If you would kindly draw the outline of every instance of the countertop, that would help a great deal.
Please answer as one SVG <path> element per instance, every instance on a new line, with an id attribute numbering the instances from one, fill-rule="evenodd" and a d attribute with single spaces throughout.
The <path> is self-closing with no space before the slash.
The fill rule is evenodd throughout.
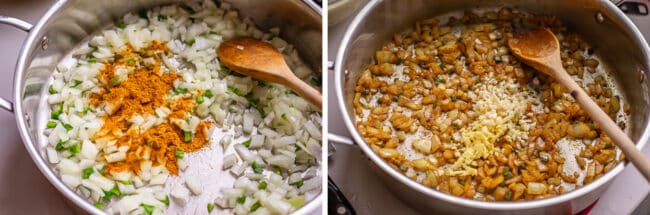
<path id="1" fill-rule="evenodd" d="M 350 201 L 358 214 L 418 214 L 392 195 L 371 171 L 368 164 L 370 162 L 356 146 L 343 144 L 333 143 L 337 151 L 329 159 L 329 174 Z M 639 211 L 634 211 L 649 193 L 650 186 L 634 166 L 628 165 L 613 181 L 611 185 L 595 205 L 590 214 L 594 215 L 625 214 L 650 214 L 648 207 L 640 207 Z M 351 137 L 346 127 L 341 116 L 339 107 L 336 99 L 328 99 L 328 122 L 329 132 L 337 135 Z M 328 39 L 328 60 L 334 60 L 343 35 L 351 18 L 329 28 Z M 650 35 L 650 18 L 646 16 L 632 16 L 631 18 L 648 39 Z M 330 98 L 335 98 L 334 81 L 334 71 L 328 71 L 328 94 Z M 646 146 L 642 152 L 650 158 L 650 146 Z"/>

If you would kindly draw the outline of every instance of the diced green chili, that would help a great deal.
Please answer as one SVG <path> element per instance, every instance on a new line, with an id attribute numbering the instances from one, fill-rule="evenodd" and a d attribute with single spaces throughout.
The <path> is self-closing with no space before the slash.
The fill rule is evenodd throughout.
<path id="1" fill-rule="evenodd" d="M 242 141 L 242 145 L 243 145 L 248 148 L 250 145 L 252 140 L 250 139 L 247 140 L 243 142 Z"/>
<path id="2" fill-rule="evenodd" d="M 214 204 L 212 203 L 208 203 L 207 205 L 207 209 L 209 213 L 213 211 L 214 209 Z"/>
<path id="3" fill-rule="evenodd" d="M 512 191 L 508 190 L 505 194 L 504 199 L 507 200 L 511 200 L 512 195 Z"/>
<path id="4" fill-rule="evenodd" d="M 105 171 L 105 166 L 102 166 L 99 170 L 98 168 L 98 172 L 103 176 L 104 176 L 106 172 Z"/>
<path id="5" fill-rule="evenodd" d="M 144 210 L 147 215 L 151 215 L 153 213 L 154 207 L 152 205 L 148 205 L 143 203 L 140 205 L 142 206 Z"/>
<path id="6" fill-rule="evenodd" d="M 47 124 L 47 128 L 55 128 L 57 125 L 58 124 L 54 121 L 49 121 Z"/>
<path id="7" fill-rule="evenodd" d="M 177 88 L 176 87 L 175 92 L 179 94 L 183 94 L 187 93 L 188 90 L 185 88 Z"/>
<path id="8" fill-rule="evenodd" d="M 244 204 L 246 200 L 246 196 L 244 195 L 240 196 L 242 197 L 237 198 L 237 202 L 240 204 Z"/>
<path id="9" fill-rule="evenodd" d="M 63 111 L 63 104 L 58 104 L 56 110 L 52 111 L 51 113 L 51 117 L 52 119 L 56 119 L 58 120 L 61 113 L 62 115 Z"/>
<path id="10" fill-rule="evenodd" d="M 55 90 L 52 84 L 49 88 L 49 90 L 48 90 L 50 94 L 55 94 L 59 92 Z"/>
<path id="11" fill-rule="evenodd" d="M 190 131 L 183 131 L 184 137 L 184 141 L 187 142 L 191 142 L 192 140 L 192 132 Z"/>
<path id="12" fill-rule="evenodd" d="M 191 46 L 195 43 L 195 38 L 192 38 L 186 41 L 187 46 L 188 45 Z"/>
<path id="13" fill-rule="evenodd" d="M 266 189 L 268 184 L 266 183 L 268 182 L 263 181 L 258 184 L 258 189 L 262 190 Z"/>
<path id="14" fill-rule="evenodd" d="M 72 153 L 73 155 L 78 153 L 80 152 L 80 148 L 79 144 L 76 144 L 68 148 L 68 151 Z"/>
<path id="15" fill-rule="evenodd" d="M 206 90 L 203 95 L 204 96 L 210 98 L 214 97 L 213 96 L 213 94 L 211 90 Z"/>
<path id="16" fill-rule="evenodd" d="M 65 123 L 63 123 L 63 127 L 68 131 L 72 130 L 73 128 L 73 126 L 69 124 Z"/>
<path id="17" fill-rule="evenodd" d="M 263 168 L 255 161 L 253 161 L 252 166 L 253 170 L 256 174 L 260 174 L 263 173 Z"/>
<path id="18" fill-rule="evenodd" d="M 540 154 L 540 159 L 545 162 L 548 162 L 549 159 L 547 155 L 543 154 L 541 156 Z"/>
<path id="19" fill-rule="evenodd" d="M 165 199 L 161 200 L 160 201 L 166 205 L 169 205 L 170 201 L 169 200 L 169 196 L 165 196 Z"/>
<path id="20" fill-rule="evenodd" d="M 83 171 L 83 175 L 82 178 L 84 179 L 88 179 L 93 172 L 94 174 L 94 171 L 92 167 L 87 167 L 89 168 L 85 168 Z"/>
<path id="21" fill-rule="evenodd" d="M 116 76 L 110 79 L 110 84 L 113 85 L 117 85 L 119 83 L 120 79 L 120 77 L 118 76 Z"/>
<path id="22" fill-rule="evenodd" d="M 255 211 L 261 207 L 261 203 L 258 201 L 254 203 L 251 207 L 250 212 L 254 212 Z"/>
<path id="23" fill-rule="evenodd" d="M 184 152 L 180 150 L 177 149 L 175 152 L 175 156 L 178 158 L 183 159 L 184 157 Z"/>
<path id="24" fill-rule="evenodd" d="M 243 96 L 241 90 L 237 88 L 233 87 L 228 87 L 228 91 L 239 96 Z"/>
<path id="25" fill-rule="evenodd" d="M 65 148 L 65 146 L 63 146 L 69 142 L 67 141 L 59 141 L 55 147 L 55 150 L 60 151 L 64 150 Z"/>
<path id="26" fill-rule="evenodd" d="M 195 99 L 198 104 L 202 104 L 204 101 L 204 97 L 202 96 L 196 96 L 196 99 Z"/>

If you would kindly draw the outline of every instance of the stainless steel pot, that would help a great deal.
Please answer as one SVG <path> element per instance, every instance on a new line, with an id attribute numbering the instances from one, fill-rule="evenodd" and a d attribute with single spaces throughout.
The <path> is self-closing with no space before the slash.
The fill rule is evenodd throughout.
<path id="1" fill-rule="evenodd" d="M 43 175 L 67 198 L 86 211 L 93 214 L 104 214 L 100 210 L 63 184 L 46 160 L 44 154 L 44 143 L 42 139 L 42 133 L 48 118 L 48 107 L 42 103 L 47 95 L 46 84 L 59 61 L 81 42 L 97 31 L 109 25 L 127 13 L 166 4 L 185 2 L 180 0 L 139 0 L 135 1 L 123 0 L 100 1 L 62 0 L 55 2 L 35 25 L 10 17 L 0 16 L 0 24 L 8 24 L 30 33 L 24 43 L 17 62 L 14 76 L 14 94 L 13 103 L 9 100 L 0 98 L 0 107 L 15 114 L 16 122 L 26 149 Z M 322 24 L 320 8 L 309 0 L 300 1 L 290 0 L 225 0 L 239 10 L 242 15 L 250 18 L 262 29 L 268 29 L 272 27 L 279 27 L 283 30 L 281 36 L 296 46 L 303 59 L 316 71 L 321 72 L 322 41 Z M 321 204 L 321 194 L 298 210 L 295 214 L 307 214 L 319 208 Z"/>
<path id="2" fill-rule="evenodd" d="M 466 10 L 510 7 L 530 12 L 555 15 L 566 25 L 600 50 L 600 55 L 613 70 L 613 75 L 632 108 L 631 117 L 631 137 L 640 149 L 647 143 L 649 135 L 649 120 L 648 111 L 650 107 L 649 95 L 648 70 L 650 62 L 650 50 L 644 38 L 628 18 L 613 4 L 606 0 L 548 0 L 544 1 L 530 0 L 477 1 L 473 0 L 444 0 L 438 1 L 411 0 L 407 1 L 372 1 L 363 8 L 349 26 L 340 45 L 335 62 L 335 89 L 344 120 L 354 139 L 362 150 L 370 159 L 388 188 L 406 203 L 426 214 L 439 213 L 450 214 L 574 214 L 584 209 L 602 194 L 615 176 L 623 170 L 625 164 L 621 163 L 600 178 L 581 188 L 565 194 L 546 199 L 521 202 L 486 202 L 462 198 L 440 192 L 422 185 L 410 179 L 384 162 L 365 142 L 356 129 L 353 105 L 354 87 L 363 69 L 369 65 L 374 52 L 390 39 L 393 33 L 403 31 L 417 21 L 451 12 L 461 12 Z"/>

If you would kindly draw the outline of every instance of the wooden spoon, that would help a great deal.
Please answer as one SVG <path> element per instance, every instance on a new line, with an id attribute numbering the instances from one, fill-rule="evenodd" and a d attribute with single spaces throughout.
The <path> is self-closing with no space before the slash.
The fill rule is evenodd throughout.
<path id="1" fill-rule="evenodd" d="M 650 181 L 650 163 L 646 157 L 636 148 L 634 143 L 610 118 L 583 90 L 570 76 L 562 66 L 559 43 L 553 32 L 547 29 L 516 32 L 513 38 L 508 41 L 508 45 L 513 52 L 515 56 L 528 65 L 554 78 L 569 91 L 571 95 L 579 104 L 616 144 L 620 148 L 627 159 L 631 161 L 648 181 Z"/>
<path id="2" fill-rule="evenodd" d="M 294 74 L 288 66 L 285 61 L 282 54 L 274 47 L 270 44 L 256 39 L 243 37 L 229 40 L 222 43 L 218 48 L 217 53 L 221 63 L 236 72 L 261 80 L 278 83 L 287 86 L 292 89 L 298 94 L 317 107 L 322 111 L 322 96 L 320 92 L 298 78 Z"/>

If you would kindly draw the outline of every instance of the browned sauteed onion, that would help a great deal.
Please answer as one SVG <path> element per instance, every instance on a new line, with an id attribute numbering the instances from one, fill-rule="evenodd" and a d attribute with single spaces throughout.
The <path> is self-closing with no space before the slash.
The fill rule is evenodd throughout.
<path id="1" fill-rule="evenodd" d="M 440 191 L 462 197 L 488 201 L 517 201 L 544 198 L 568 192 L 592 181 L 611 169 L 622 159 L 614 144 L 561 87 L 553 79 L 522 64 L 511 55 L 506 43 L 516 29 L 548 27 L 559 37 L 563 66 L 597 103 L 623 129 L 630 110 L 607 73 L 608 68 L 601 64 L 592 48 L 576 34 L 567 29 L 555 16 L 529 14 L 506 8 L 480 13 L 467 12 L 461 17 L 450 17 L 444 21 L 434 18 L 416 22 L 414 28 L 394 35 L 393 39 L 376 52 L 373 63 L 363 73 L 357 83 L 354 100 L 357 128 L 367 143 L 386 161 L 412 179 Z"/>

